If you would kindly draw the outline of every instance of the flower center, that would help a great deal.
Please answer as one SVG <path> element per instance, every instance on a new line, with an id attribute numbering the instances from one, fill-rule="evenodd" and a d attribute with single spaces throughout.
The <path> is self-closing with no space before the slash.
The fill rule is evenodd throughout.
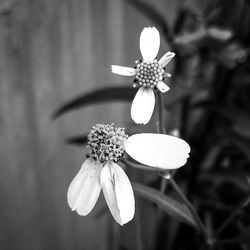
<path id="1" fill-rule="evenodd" d="M 164 69 L 160 67 L 160 66 L 157 60 L 156 59 L 152 62 L 150 62 L 136 61 L 136 74 L 134 83 L 134 87 L 139 86 L 137 85 L 149 88 L 156 88 L 156 87 L 158 83 L 159 82 L 163 80 Z"/>
<path id="2" fill-rule="evenodd" d="M 104 163 L 110 161 L 116 162 L 119 161 L 122 156 L 124 151 L 124 147 L 123 146 L 124 142 L 128 137 L 125 133 L 123 128 L 118 127 L 118 128 L 114 127 L 114 124 L 106 124 L 108 125 L 100 124 L 96 124 L 98 125 L 92 127 L 90 132 L 88 136 L 88 143 L 87 147 L 91 149 L 90 150 L 86 156 L 91 158 L 100 163 Z"/>

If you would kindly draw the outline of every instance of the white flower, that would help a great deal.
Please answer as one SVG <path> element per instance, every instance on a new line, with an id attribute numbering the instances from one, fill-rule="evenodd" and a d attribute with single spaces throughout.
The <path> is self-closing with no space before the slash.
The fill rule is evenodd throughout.
<path id="1" fill-rule="evenodd" d="M 129 137 L 124 144 L 125 151 L 134 159 L 139 162 L 160 170 L 175 169 L 185 165 L 189 156 L 190 151 L 190 147 L 187 142 L 181 139 L 176 137 L 163 134 L 143 133 L 141 134 L 136 134 Z"/>
<path id="2" fill-rule="evenodd" d="M 168 52 L 162 56 L 158 62 L 156 58 L 158 53 L 160 45 L 160 35 L 158 31 L 155 27 L 149 27 L 142 30 L 140 37 L 140 49 L 143 59 L 144 60 L 136 61 L 136 67 L 134 68 L 112 65 L 111 69 L 113 73 L 125 76 L 135 76 L 134 87 L 138 86 L 140 87 L 132 103 L 131 110 L 131 116 L 134 121 L 139 124 L 144 124 L 148 123 L 153 113 L 154 108 L 155 104 L 155 98 L 153 90 L 158 90 L 164 93 L 170 89 L 163 81 L 166 77 L 170 77 L 171 75 L 165 72 L 165 67 L 171 60 L 175 55 L 173 52 Z"/>
<path id="3" fill-rule="evenodd" d="M 90 149 L 87 160 L 83 164 L 80 170 L 69 186 L 67 197 L 68 203 L 71 209 L 76 211 L 79 215 L 86 215 L 91 212 L 99 196 L 101 189 L 103 190 L 104 196 L 111 213 L 116 221 L 121 225 L 122 225 L 128 222 L 134 217 L 135 207 L 134 195 L 131 184 L 127 176 L 121 167 L 116 162 L 122 157 L 124 149 L 124 143 L 127 137 L 122 128 L 115 128 L 113 124 L 109 125 L 98 124 L 92 128 L 88 137 L 88 146 Z"/>

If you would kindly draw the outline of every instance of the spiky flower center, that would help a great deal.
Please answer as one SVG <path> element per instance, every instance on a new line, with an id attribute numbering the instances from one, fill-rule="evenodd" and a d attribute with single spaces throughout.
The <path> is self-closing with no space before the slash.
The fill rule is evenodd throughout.
<path id="1" fill-rule="evenodd" d="M 109 161 L 111 161 L 115 162 L 119 161 L 123 154 L 124 150 L 124 146 L 123 146 L 125 141 L 128 137 L 125 133 L 125 129 L 123 128 L 118 127 L 114 127 L 114 124 L 106 124 L 108 125 L 101 124 L 97 124 L 91 128 L 91 130 L 88 136 L 88 143 L 87 147 L 91 149 L 90 150 L 87 156 L 91 158 L 100 163 L 105 163 Z"/>
<path id="2" fill-rule="evenodd" d="M 157 60 L 156 59 L 152 62 L 136 61 L 136 72 L 134 84 L 134 87 L 139 86 L 137 85 L 149 88 L 156 88 L 157 84 L 161 81 L 163 80 L 164 69 L 160 67 L 160 66 Z"/>

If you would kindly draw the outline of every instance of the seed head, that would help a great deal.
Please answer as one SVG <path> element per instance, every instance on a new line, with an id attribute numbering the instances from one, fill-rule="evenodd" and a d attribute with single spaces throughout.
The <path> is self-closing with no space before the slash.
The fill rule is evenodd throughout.
<path id="1" fill-rule="evenodd" d="M 91 149 L 87 155 L 87 157 L 91 158 L 100 163 L 105 163 L 109 161 L 118 162 L 122 156 L 124 151 L 124 146 L 123 146 L 125 141 L 128 137 L 125 133 L 125 129 L 123 128 L 118 127 L 114 127 L 114 124 L 97 124 L 91 128 L 91 130 L 88 136 L 88 143 L 87 147 Z"/>

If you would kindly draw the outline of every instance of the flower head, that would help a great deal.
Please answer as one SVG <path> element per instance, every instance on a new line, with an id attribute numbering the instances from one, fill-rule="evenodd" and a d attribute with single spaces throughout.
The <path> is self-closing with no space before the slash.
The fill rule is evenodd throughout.
<path id="1" fill-rule="evenodd" d="M 148 123 L 153 113 L 154 108 L 155 104 L 155 98 L 153 90 L 158 90 L 164 93 L 170 89 L 163 81 L 166 79 L 164 78 L 172 76 L 168 73 L 164 71 L 167 64 L 171 61 L 175 54 L 171 52 L 167 52 L 159 61 L 156 58 L 159 50 L 160 44 L 160 35 L 158 31 L 155 27 L 149 27 L 142 30 L 140 37 L 140 49 L 143 59 L 136 62 L 136 66 L 133 68 L 119 66 L 113 65 L 111 67 L 113 73 L 126 76 L 135 76 L 133 87 L 140 87 L 132 103 L 131 110 L 131 116 L 134 121 L 139 124 L 144 124 Z"/>
<path id="2" fill-rule="evenodd" d="M 88 136 L 88 143 L 87 147 L 91 149 L 90 150 L 87 156 L 88 157 L 94 159 L 96 162 L 104 164 L 109 161 L 118 162 L 122 156 L 124 151 L 124 145 L 123 147 L 124 142 L 128 136 L 125 133 L 125 129 L 120 127 L 116 128 L 113 124 L 109 125 L 108 123 L 107 125 L 101 124 L 97 124 L 97 125 L 92 127 L 90 132 Z"/>
<path id="3" fill-rule="evenodd" d="M 122 156 L 124 151 L 124 142 L 128 136 L 125 133 L 123 128 L 117 128 L 112 124 L 110 125 L 99 124 L 93 126 L 88 137 L 88 147 L 90 150 L 87 156 L 88 159 L 84 162 L 80 170 L 69 186 L 67 197 L 69 206 L 80 215 L 87 215 L 93 208 L 99 196 L 101 189 L 103 190 L 104 196 L 111 213 L 117 222 L 122 225 L 130 221 L 134 215 L 135 207 L 134 196 L 130 181 L 124 171 L 116 162 L 118 162 Z"/>

